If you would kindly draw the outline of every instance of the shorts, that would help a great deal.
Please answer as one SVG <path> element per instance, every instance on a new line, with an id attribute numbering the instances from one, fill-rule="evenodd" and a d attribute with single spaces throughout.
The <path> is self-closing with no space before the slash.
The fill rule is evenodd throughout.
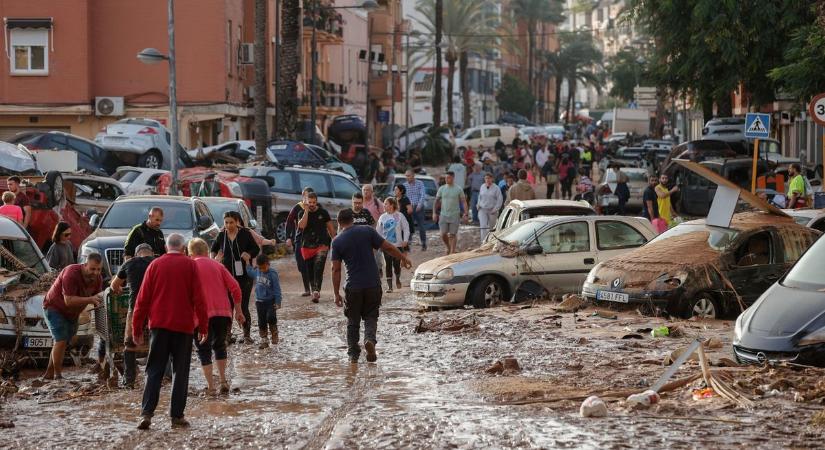
<path id="1" fill-rule="evenodd" d="M 44 309 L 44 316 L 49 329 L 55 342 L 64 341 L 68 343 L 75 335 L 78 329 L 78 324 L 77 320 L 72 321 L 68 319 L 59 312 L 55 310 L 46 308 L 48 309 Z"/>
<path id="2" fill-rule="evenodd" d="M 439 218 L 439 229 L 441 234 L 450 234 L 455 235 L 458 233 L 459 225 L 459 221 L 457 220 L 452 221 L 443 218 Z"/>

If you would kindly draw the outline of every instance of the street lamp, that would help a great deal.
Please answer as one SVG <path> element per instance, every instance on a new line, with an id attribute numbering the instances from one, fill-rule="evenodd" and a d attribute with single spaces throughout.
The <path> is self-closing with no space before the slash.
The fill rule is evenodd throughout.
<path id="1" fill-rule="evenodd" d="M 178 144 L 178 123 L 177 114 L 176 83 L 174 21 L 174 0 L 168 0 L 168 21 L 169 55 L 164 55 L 155 48 L 146 48 L 137 54 L 137 59 L 146 64 L 152 65 L 157 64 L 164 60 L 168 61 L 169 73 L 169 103 L 171 126 L 170 135 L 170 159 L 169 163 L 171 179 L 169 191 L 169 195 L 177 195 L 177 184 L 178 176 L 177 172 Z"/>
<path id="2" fill-rule="evenodd" d="M 312 4 L 312 25 L 311 48 L 311 84 L 310 105 L 311 111 L 310 116 L 310 143 L 316 144 L 315 130 L 317 119 L 317 66 L 318 62 L 317 47 L 317 26 L 318 14 L 321 9 L 333 10 L 338 9 L 360 9 L 369 12 L 379 8 L 378 3 L 374 0 L 364 0 L 361 5 L 351 6 L 321 6 L 321 0 L 315 0 Z"/>

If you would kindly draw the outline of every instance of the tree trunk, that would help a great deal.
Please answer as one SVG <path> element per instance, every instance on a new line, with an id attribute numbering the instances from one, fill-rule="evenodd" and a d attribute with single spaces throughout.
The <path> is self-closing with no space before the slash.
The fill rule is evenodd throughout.
<path id="1" fill-rule="evenodd" d="M 567 107 L 567 111 L 565 123 L 570 123 L 575 113 L 575 104 L 576 80 L 575 76 L 571 76 L 568 81 L 569 86 L 568 92 Z"/>
<path id="2" fill-rule="evenodd" d="M 470 92 L 468 80 L 468 53 L 466 52 L 461 52 L 459 60 L 459 72 L 460 88 L 462 99 L 463 112 L 462 117 L 462 125 L 465 129 L 470 126 L 471 119 L 470 102 Z"/>
<path id="3" fill-rule="evenodd" d="M 713 118 L 713 100 L 712 96 L 708 92 L 700 90 L 700 98 L 703 116 L 703 121 L 705 123 Z"/>
<path id="4" fill-rule="evenodd" d="M 562 86 L 564 78 L 560 75 L 556 75 L 555 80 L 555 93 L 554 114 L 551 122 L 556 123 L 559 119 L 560 110 L 561 104 L 561 96 Z"/>
<path id="5" fill-rule="evenodd" d="M 277 97 L 278 101 L 279 119 L 276 136 L 280 138 L 289 138 L 293 136 L 298 114 L 298 78 L 301 68 L 300 50 L 301 38 L 300 20 L 302 12 L 300 8 L 300 0 L 282 0 L 281 28 L 282 34 L 280 78 L 278 93 Z"/>
<path id="6" fill-rule="evenodd" d="M 266 50 L 267 0 L 255 0 L 254 19 L 255 24 L 254 63 L 255 81 L 254 104 L 255 126 L 255 139 L 256 157 L 260 159 L 265 159 L 266 155 L 267 131 L 267 119 L 266 115 L 268 91 L 266 80 L 266 71 L 267 65 Z"/>
<path id="7" fill-rule="evenodd" d="M 443 26 L 443 0 L 435 0 L 435 60 L 434 92 L 433 99 L 433 123 L 435 127 L 441 126 L 442 98 L 442 51 L 441 46 Z"/>
<path id="8" fill-rule="evenodd" d="M 447 103 L 447 124 L 452 127 L 453 123 L 454 104 L 453 106 L 454 77 L 456 68 L 456 63 L 457 57 L 448 51 L 445 59 L 446 59 L 448 66 Z"/>

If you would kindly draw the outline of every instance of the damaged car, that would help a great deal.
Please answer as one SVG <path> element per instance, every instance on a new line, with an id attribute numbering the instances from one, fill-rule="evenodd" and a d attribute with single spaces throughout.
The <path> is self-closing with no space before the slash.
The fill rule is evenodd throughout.
<path id="1" fill-rule="evenodd" d="M 577 200 L 535 199 L 537 200 L 513 200 L 503 208 L 495 224 L 485 240 L 485 243 L 490 242 L 494 239 L 492 235 L 506 229 L 519 222 L 531 218 L 545 216 L 585 216 L 596 215 L 596 212 L 590 204 L 583 200 Z"/>
<path id="2" fill-rule="evenodd" d="M 43 310 L 43 299 L 57 274 L 50 269 L 45 259 L 32 238 L 15 220 L 0 215 L 0 351 L 12 351 L 24 358 L 29 358 L 38 363 L 47 361 L 52 347 L 52 337 L 45 321 Z M 94 336 L 89 312 L 86 311 L 80 315 L 78 331 L 70 346 L 83 354 L 91 348 Z"/>
<path id="3" fill-rule="evenodd" d="M 823 277 L 822 262 L 825 257 L 825 240 L 819 239 L 798 261 L 788 273 L 770 287 L 754 304 L 737 318 L 734 329 L 733 349 L 737 360 L 741 363 L 762 364 L 769 362 L 789 362 L 806 365 L 825 366 L 825 277 Z"/>
<path id="4" fill-rule="evenodd" d="M 494 240 L 474 250 L 432 259 L 418 266 L 411 281 L 411 287 L 418 305 L 424 307 L 460 307 L 467 305 L 479 308 L 490 307 L 508 300 L 577 292 L 591 268 L 600 262 L 625 253 L 648 242 L 656 233 L 646 219 L 633 217 L 579 216 L 548 216 L 528 219 L 517 223 L 494 236 Z"/>
<path id="5" fill-rule="evenodd" d="M 683 223 L 665 232 L 645 246 L 597 265 L 589 274 L 582 289 L 582 296 L 598 304 L 630 304 L 645 305 L 651 312 L 664 311 L 674 316 L 689 317 L 717 318 L 738 313 L 751 304 L 792 266 L 821 233 L 795 223 L 791 217 L 761 212 L 746 212 L 734 215 L 729 227 L 711 226 L 703 219 Z"/>

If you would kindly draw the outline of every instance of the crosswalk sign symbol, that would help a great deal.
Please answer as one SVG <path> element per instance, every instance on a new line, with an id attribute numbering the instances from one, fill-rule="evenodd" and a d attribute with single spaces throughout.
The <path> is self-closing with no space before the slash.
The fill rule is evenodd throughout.
<path id="1" fill-rule="evenodd" d="M 745 126 L 745 136 L 748 138 L 768 138 L 770 134 L 770 114 L 748 113 L 746 117 Z"/>

